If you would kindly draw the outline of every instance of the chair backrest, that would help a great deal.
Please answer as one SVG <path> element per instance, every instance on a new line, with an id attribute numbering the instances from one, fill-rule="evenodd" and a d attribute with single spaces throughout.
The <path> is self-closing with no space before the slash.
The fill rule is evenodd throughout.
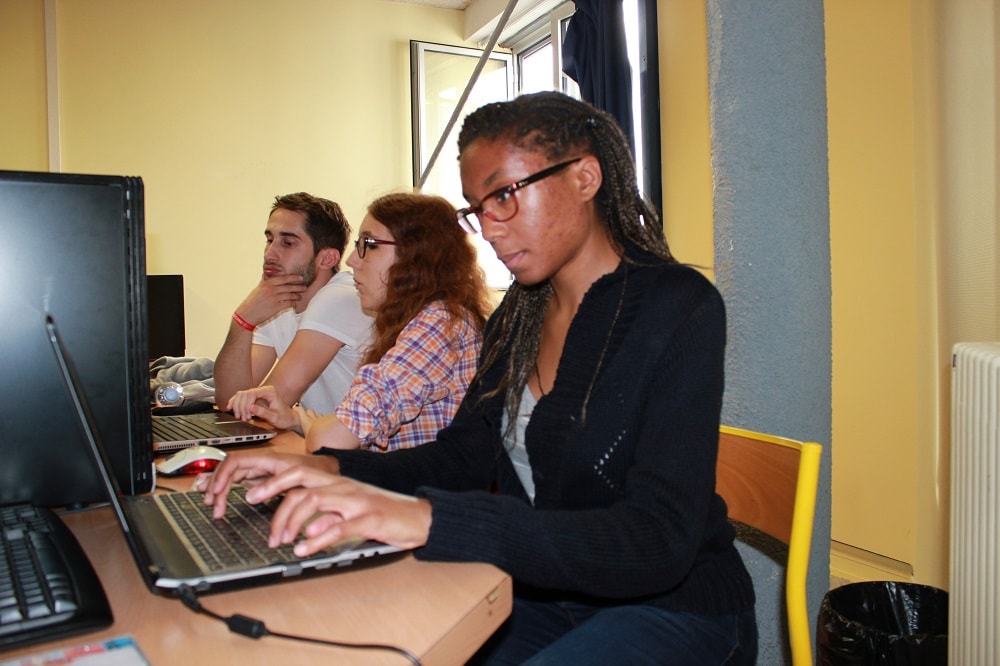
<path id="1" fill-rule="evenodd" d="M 730 518 L 766 533 L 788 545 L 788 557 L 785 580 L 785 598 L 792 660 L 795 666 L 808 666 L 812 664 L 812 644 L 806 594 L 808 568 L 822 445 L 812 442 L 806 443 L 722 425 L 720 432 L 716 491 L 726 501 Z"/>

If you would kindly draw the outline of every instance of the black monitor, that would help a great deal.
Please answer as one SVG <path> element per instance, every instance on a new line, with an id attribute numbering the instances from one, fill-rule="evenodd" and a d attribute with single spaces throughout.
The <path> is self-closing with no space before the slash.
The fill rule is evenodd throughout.
<path id="1" fill-rule="evenodd" d="M 43 506 L 75 506 L 105 500 L 105 494 L 47 338 L 45 319 L 48 314 L 57 322 L 68 352 L 76 366 L 100 432 L 107 443 L 121 489 L 133 495 L 151 490 L 153 480 L 148 369 L 143 182 L 135 177 L 0 171 L 0 227 L 4 241 L 0 245 L 0 310 L 4 317 L 0 339 L 0 503 L 28 501 Z"/>
<path id="2" fill-rule="evenodd" d="M 166 356 L 181 357 L 185 356 L 186 346 L 184 304 L 184 284 L 182 275 L 147 275 L 147 286 L 149 350 L 148 356 L 150 361 Z"/>

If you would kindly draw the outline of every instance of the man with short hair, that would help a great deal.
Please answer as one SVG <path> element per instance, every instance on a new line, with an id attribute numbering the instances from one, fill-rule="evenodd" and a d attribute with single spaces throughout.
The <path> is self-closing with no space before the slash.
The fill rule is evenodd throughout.
<path id="1" fill-rule="evenodd" d="M 351 273 L 339 270 L 351 229 L 340 207 L 331 201 L 302 192 L 276 197 L 267 222 L 262 280 L 234 311 L 227 338 L 216 359 L 214 369 L 216 405 L 224 409 L 234 393 L 266 383 L 274 386 L 284 401 L 323 413 L 332 413 L 350 386 L 368 342 L 372 319 L 363 313 Z"/>

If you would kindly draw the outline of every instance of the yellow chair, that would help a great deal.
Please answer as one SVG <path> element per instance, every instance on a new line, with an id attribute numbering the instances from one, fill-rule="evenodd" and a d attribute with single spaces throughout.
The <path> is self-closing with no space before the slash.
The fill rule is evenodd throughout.
<path id="1" fill-rule="evenodd" d="M 819 443 L 804 443 L 788 439 L 722 425 L 720 435 L 716 491 L 726 501 L 730 518 L 761 531 L 779 540 L 788 546 L 785 582 L 785 597 L 791 653 L 794 666 L 809 666 L 813 663 L 809 616 L 806 593 L 808 567 L 822 447 Z"/>

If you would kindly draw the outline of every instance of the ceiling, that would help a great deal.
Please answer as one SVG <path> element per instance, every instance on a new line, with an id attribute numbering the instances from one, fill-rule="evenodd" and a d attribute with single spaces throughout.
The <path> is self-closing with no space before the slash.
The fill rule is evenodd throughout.
<path id="1" fill-rule="evenodd" d="M 472 0 L 390 0 L 388 1 L 404 4 L 408 4 L 421 5 L 439 8 L 462 10 L 466 9 L 472 2 Z"/>
<path id="2" fill-rule="evenodd" d="M 472 21 L 473 25 L 469 25 L 469 17 L 466 18 L 466 32 L 465 39 L 472 42 L 483 42 L 488 38 L 502 14 L 496 0 L 373 0 L 391 2 L 473 12 L 477 14 Z M 547 15 L 566 0 L 518 0 L 512 13 L 509 17 L 499 43 L 505 45 L 506 41 L 543 19 Z M 497 14 L 490 19 L 488 10 L 495 10 Z M 483 5 L 478 12 L 472 5 Z"/>

